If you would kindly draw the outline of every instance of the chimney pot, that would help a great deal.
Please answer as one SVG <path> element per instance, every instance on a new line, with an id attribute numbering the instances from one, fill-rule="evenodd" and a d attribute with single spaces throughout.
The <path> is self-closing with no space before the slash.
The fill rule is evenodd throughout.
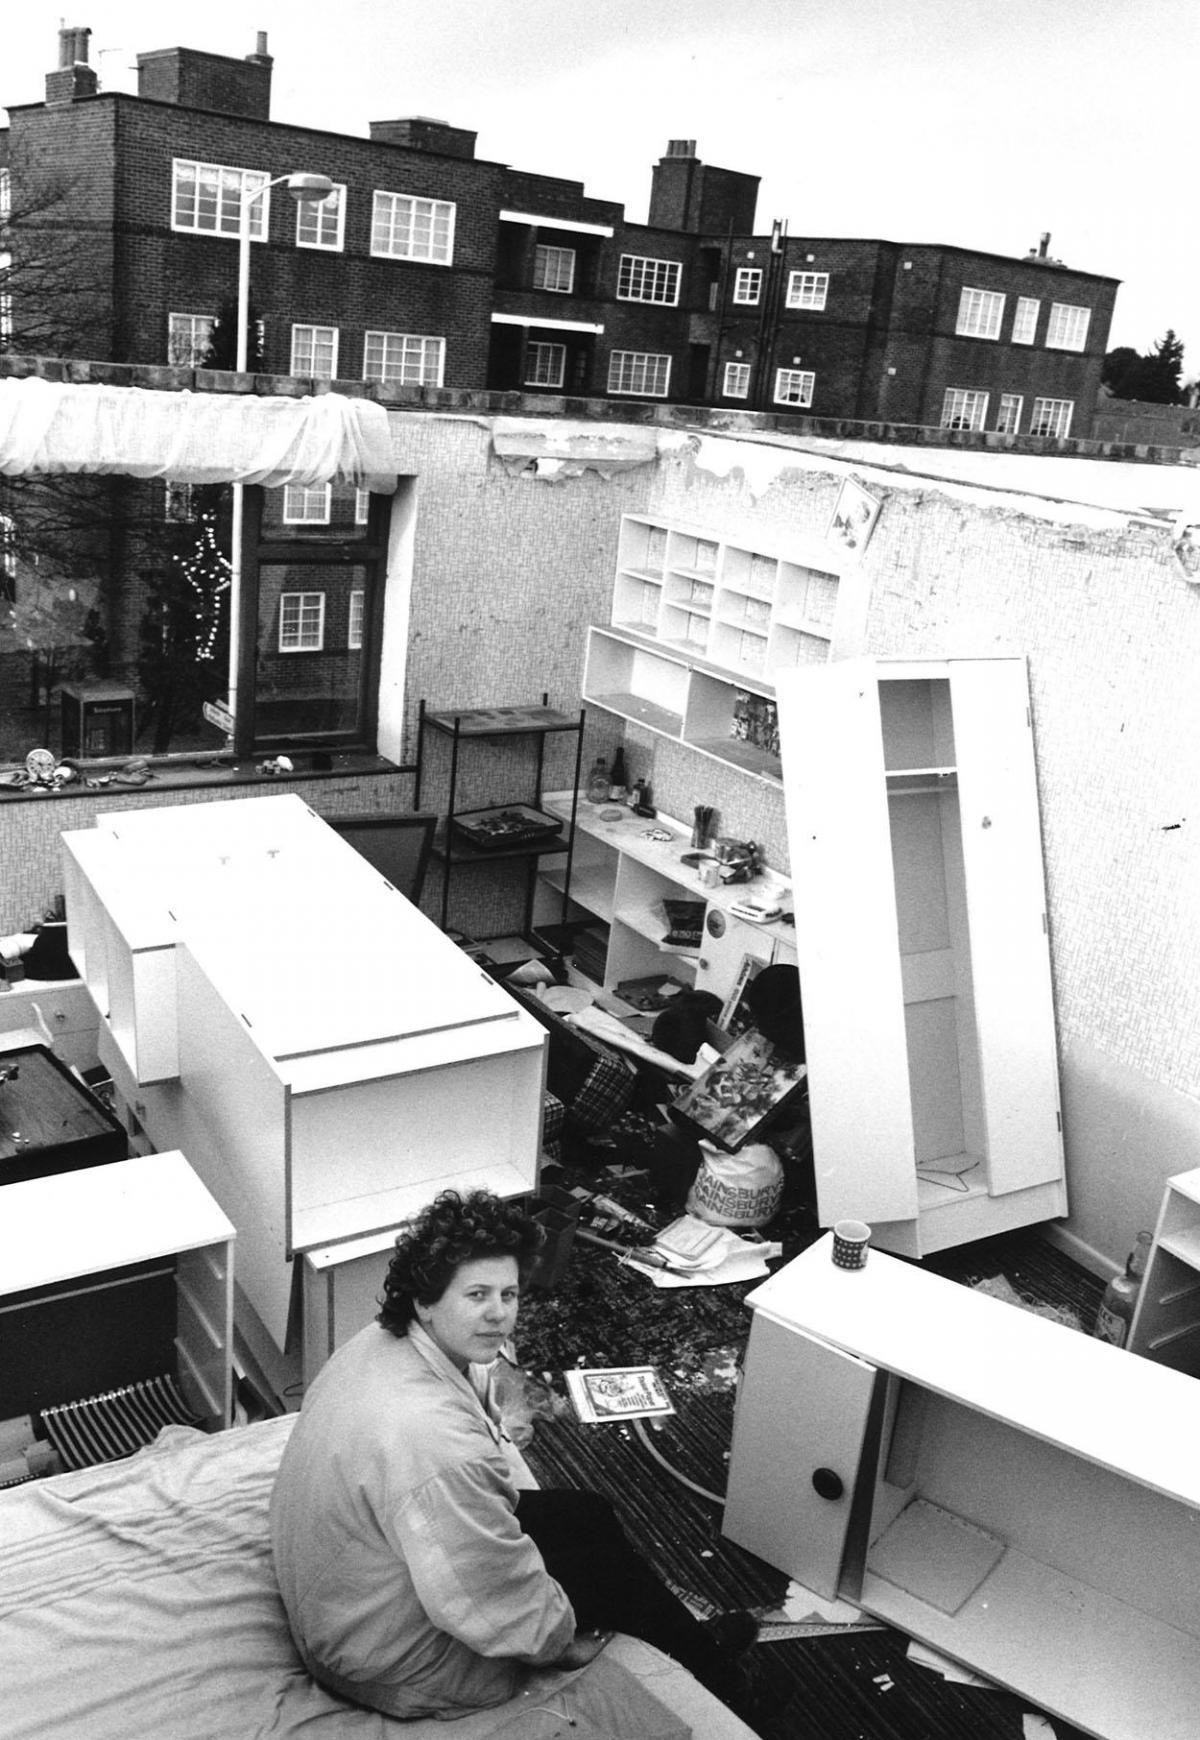
<path id="1" fill-rule="evenodd" d="M 64 27 L 59 29 L 59 69 L 63 70 L 78 64 L 88 64 L 88 40 L 92 31 L 87 27 Z"/>
<path id="2" fill-rule="evenodd" d="M 265 56 L 268 52 L 268 32 L 259 30 L 256 34 L 256 55 Z"/>

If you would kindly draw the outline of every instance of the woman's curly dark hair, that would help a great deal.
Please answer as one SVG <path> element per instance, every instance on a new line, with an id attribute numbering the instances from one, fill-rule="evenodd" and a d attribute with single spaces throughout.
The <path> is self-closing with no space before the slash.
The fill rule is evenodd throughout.
<path id="1" fill-rule="evenodd" d="M 442 1297 L 458 1269 L 468 1262 L 495 1256 L 514 1256 L 522 1284 L 528 1279 L 544 1237 L 543 1229 L 521 1208 L 482 1189 L 463 1195 L 446 1189 L 398 1234 L 384 1283 L 377 1321 L 395 1336 L 402 1337 L 416 1314 L 415 1305 L 430 1306 Z"/>

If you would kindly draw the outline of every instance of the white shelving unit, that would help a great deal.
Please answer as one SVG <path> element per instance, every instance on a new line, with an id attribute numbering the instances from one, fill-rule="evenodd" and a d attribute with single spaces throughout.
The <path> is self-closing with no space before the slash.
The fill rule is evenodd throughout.
<path id="1" fill-rule="evenodd" d="M 835 1267 L 828 1234 L 748 1296 L 754 1316 L 737 1402 L 723 1532 L 814 1592 L 835 1593 L 1101 1740 L 1193 1740 L 1200 1701 L 1200 1462 L 1200 1388 L 1192 1379 L 873 1250 L 861 1272 Z"/>
<path id="2" fill-rule="evenodd" d="M 1023 659 L 935 661 L 847 660 L 780 679 L 778 708 L 788 770 L 785 791 L 796 914 L 796 947 L 803 991 L 818 1209 L 822 1226 L 847 1216 L 867 1221 L 882 1246 L 911 1257 L 1066 1213 L 1055 1033 L 1031 719 Z"/>
<path id="3" fill-rule="evenodd" d="M 781 770 L 773 718 L 774 681 L 779 672 L 828 661 L 834 629 L 841 557 L 822 543 L 783 557 L 638 515 L 622 519 L 610 625 L 589 630 L 583 700 L 751 774 L 778 783 Z"/>
<path id="4" fill-rule="evenodd" d="M 759 926 L 737 919 L 729 910 L 738 899 L 775 900 L 787 911 L 792 907 L 789 881 L 769 870 L 752 882 L 707 889 L 700 884 L 694 868 L 681 861 L 690 848 L 690 832 L 680 823 L 660 813 L 652 823 L 627 811 L 617 820 L 604 820 L 596 808 L 581 801 L 575 812 L 575 843 L 570 882 L 570 902 L 582 921 L 590 917 L 609 929 L 602 989 L 611 993 L 623 981 L 666 972 L 688 985 L 726 996 L 746 954 L 763 961 L 795 961 L 791 928 L 781 922 Z M 695 951 L 667 948 L 662 942 L 668 928 L 663 899 L 690 899 L 704 904 L 703 941 Z M 539 898 L 545 919 L 558 921 L 565 871 L 550 858 L 541 865 Z M 543 798 L 544 806 L 553 815 L 570 813 L 571 793 L 552 793 Z M 666 841 L 649 838 L 655 829 L 670 835 Z"/>
<path id="5" fill-rule="evenodd" d="M 1168 1178 L 1143 1279 L 1137 1298 L 1128 1341 L 1128 1350 L 1198 1377 L 1200 1373 L 1200 1168 Z"/>
<path id="6" fill-rule="evenodd" d="M 61 1300 L 64 1283 L 89 1296 L 91 1319 L 103 1321 L 106 1295 L 132 1268 L 168 1259 L 175 1273 L 177 1378 L 186 1401 L 211 1431 L 230 1424 L 232 1395 L 233 1226 L 180 1152 L 164 1152 L 5 1186 L 0 1224 L 0 1274 L 3 1278 L 2 1314 L 7 1296 L 18 1295 L 24 1321 L 36 1314 L 38 1294 L 44 1294 L 48 1308 Z M 52 1346 L 45 1354 L 48 1365 L 55 1363 Z"/>

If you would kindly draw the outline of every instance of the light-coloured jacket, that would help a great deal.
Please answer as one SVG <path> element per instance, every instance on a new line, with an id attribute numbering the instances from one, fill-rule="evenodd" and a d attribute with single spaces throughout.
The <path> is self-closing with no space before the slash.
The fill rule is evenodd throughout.
<path id="1" fill-rule="evenodd" d="M 574 1617 L 569 1601 L 514 1516 L 520 1478 L 499 1424 L 487 1412 L 474 1388 L 417 1324 L 401 1339 L 372 1323 L 336 1352 L 310 1387 L 280 1465 L 270 1507 L 271 1540 L 277 1577 L 295 1641 L 310 1671 L 330 1689 L 389 1714 L 409 1718 L 490 1706 L 515 1695 L 527 1666 L 555 1660 L 573 1637 Z"/>

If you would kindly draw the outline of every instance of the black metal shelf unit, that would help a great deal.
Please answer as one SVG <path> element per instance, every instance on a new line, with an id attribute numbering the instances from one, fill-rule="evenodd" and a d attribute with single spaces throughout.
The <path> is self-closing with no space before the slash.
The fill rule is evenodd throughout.
<path id="1" fill-rule="evenodd" d="M 563 898 L 564 921 L 568 906 L 586 710 L 571 715 L 550 706 L 544 693 L 540 705 L 430 710 L 423 698 L 419 704 L 417 770 L 414 806 L 420 808 L 427 730 L 450 738 L 447 811 L 434 839 L 432 855 L 442 868 L 441 927 L 447 928 L 451 882 L 456 867 L 500 860 L 526 859 L 530 868 L 526 880 L 523 935 L 532 936 L 536 861 L 544 855 L 566 853 Z M 469 843 L 457 803 L 461 754 L 467 746 L 529 738 L 533 746 L 531 788 L 526 796 L 504 800 L 495 809 L 512 813 L 516 827 L 523 811 L 539 812 L 542 796 L 546 738 L 555 733 L 576 733 L 576 742 L 571 809 L 566 834 L 535 835 L 536 821 L 529 817 L 531 836 L 510 842 L 498 831 L 490 844 Z"/>

